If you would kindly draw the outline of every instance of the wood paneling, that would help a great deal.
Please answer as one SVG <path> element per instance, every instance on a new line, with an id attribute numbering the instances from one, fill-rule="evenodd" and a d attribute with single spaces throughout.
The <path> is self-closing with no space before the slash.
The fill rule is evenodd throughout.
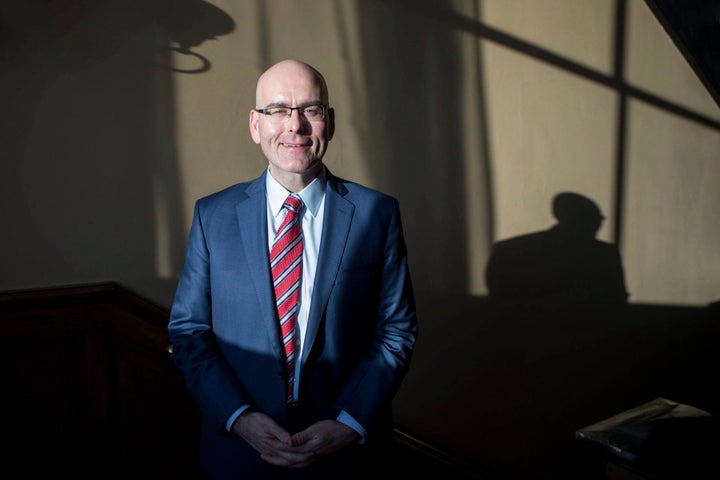
<path id="1" fill-rule="evenodd" d="M 130 478 L 200 478 L 196 461 L 196 446 L 199 422 L 196 407 L 169 355 L 166 329 L 168 312 L 113 284 L 0 294 L 0 421 L 4 426 L 2 452 L 6 469 L 24 472 L 23 476 L 70 474 L 75 478 L 113 479 Z"/>

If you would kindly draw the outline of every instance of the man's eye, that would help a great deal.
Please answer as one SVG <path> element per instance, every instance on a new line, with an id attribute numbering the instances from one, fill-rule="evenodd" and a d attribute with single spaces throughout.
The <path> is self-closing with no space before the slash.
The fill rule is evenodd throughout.
<path id="1" fill-rule="evenodd" d="M 267 113 L 272 116 L 282 117 L 283 116 L 288 116 L 289 109 L 280 107 L 276 108 L 273 108 L 267 109 Z"/>
<path id="2" fill-rule="evenodd" d="M 305 116 L 309 118 L 314 118 L 320 116 L 322 112 L 321 108 L 316 106 L 305 107 L 304 112 Z"/>

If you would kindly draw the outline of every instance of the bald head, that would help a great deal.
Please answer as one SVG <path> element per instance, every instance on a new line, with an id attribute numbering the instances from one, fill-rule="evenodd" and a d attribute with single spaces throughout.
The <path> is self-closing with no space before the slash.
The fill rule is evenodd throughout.
<path id="1" fill-rule="evenodd" d="M 326 83 L 322 74 L 309 64 L 297 60 L 287 59 L 276 63 L 267 69 L 258 79 L 256 90 L 256 106 L 261 109 L 277 100 L 268 97 L 276 95 L 278 91 L 283 91 L 283 85 L 291 85 L 296 88 L 299 85 L 306 85 L 311 89 L 317 89 L 320 101 L 326 105 L 329 105 L 329 95 Z"/>

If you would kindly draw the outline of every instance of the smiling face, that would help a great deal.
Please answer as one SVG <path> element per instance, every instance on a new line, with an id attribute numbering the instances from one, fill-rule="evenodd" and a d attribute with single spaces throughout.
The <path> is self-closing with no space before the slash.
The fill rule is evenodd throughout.
<path id="1" fill-rule="evenodd" d="M 260 145 L 269 163 L 269 170 L 273 177 L 290 191 L 298 191 L 311 182 L 322 169 L 322 158 L 332 137 L 334 128 L 334 113 L 332 109 L 328 109 L 324 120 L 311 122 L 296 110 L 292 111 L 290 117 L 279 123 L 273 123 L 267 115 L 254 110 L 250 110 L 249 125 L 252 139 Z M 281 107 L 296 107 L 319 103 L 328 104 L 328 95 L 322 76 L 306 64 L 291 60 L 286 60 L 276 64 L 263 73 L 258 81 L 256 92 L 256 108 Z"/>

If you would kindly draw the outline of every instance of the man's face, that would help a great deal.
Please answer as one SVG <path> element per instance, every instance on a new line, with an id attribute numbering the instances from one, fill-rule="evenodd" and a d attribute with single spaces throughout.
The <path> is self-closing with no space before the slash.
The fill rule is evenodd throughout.
<path id="1" fill-rule="evenodd" d="M 329 141 L 332 137 L 334 125 L 334 112 L 330 109 L 326 114 L 324 120 L 311 122 L 297 110 L 293 110 L 290 117 L 279 123 L 273 123 L 267 115 L 251 109 L 249 123 L 252 139 L 260 145 L 269 162 L 270 171 L 276 179 L 286 178 L 290 175 L 299 174 L 305 177 L 314 177 L 318 172 Z M 266 72 L 259 80 L 256 93 L 256 108 L 281 107 L 295 107 L 327 102 L 327 97 L 318 78 L 307 68 L 298 64 L 290 63 L 277 65 Z"/>

